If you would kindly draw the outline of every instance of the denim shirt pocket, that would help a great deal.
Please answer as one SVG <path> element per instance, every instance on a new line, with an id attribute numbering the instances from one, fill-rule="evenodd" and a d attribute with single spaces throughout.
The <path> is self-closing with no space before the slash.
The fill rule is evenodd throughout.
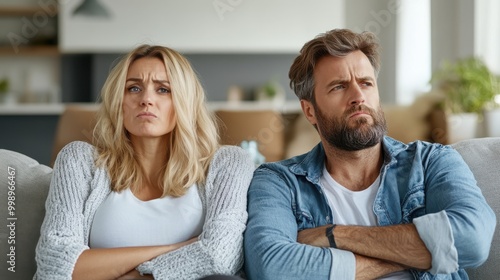
<path id="1" fill-rule="evenodd" d="M 412 222 L 413 218 L 421 216 L 425 214 L 425 194 L 423 186 L 414 186 L 412 190 L 407 193 L 403 200 L 402 207 L 402 217 L 403 223 L 408 223 Z"/>
<path id="2" fill-rule="evenodd" d="M 313 228 L 316 227 L 316 223 L 315 223 L 311 213 L 310 213 L 306 211 L 302 211 L 298 210 L 295 214 L 298 228 L 299 231 L 305 229 Z"/>

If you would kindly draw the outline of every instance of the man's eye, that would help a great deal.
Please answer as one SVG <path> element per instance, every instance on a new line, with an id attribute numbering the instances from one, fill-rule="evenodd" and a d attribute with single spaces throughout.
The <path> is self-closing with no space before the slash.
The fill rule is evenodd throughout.
<path id="1" fill-rule="evenodd" d="M 335 91 L 343 89 L 345 87 L 342 85 L 338 85 L 333 87 L 332 87 L 331 91 Z"/>

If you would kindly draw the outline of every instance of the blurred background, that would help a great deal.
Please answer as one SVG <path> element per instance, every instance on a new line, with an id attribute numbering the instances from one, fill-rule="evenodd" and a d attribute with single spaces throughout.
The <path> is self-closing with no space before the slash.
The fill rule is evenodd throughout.
<path id="1" fill-rule="evenodd" d="M 286 126 L 293 126 L 300 111 L 298 101 L 288 85 L 288 69 L 304 43 L 321 33 L 334 28 L 348 28 L 358 31 L 372 31 L 379 37 L 382 48 L 382 68 L 378 81 L 382 104 L 386 109 L 399 112 L 395 117 L 388 116 L 403 123 L 390 122 L 389 131 L 395 135 L 408 135 L 408 131 L 396 131 L 396 126 L 408 127 L 412 116 L 423 117 L 427 123 L 430 109 L 415 108 L 416 103 L 433 93 L 431 78 L 447 62 L 451 63 L 472 57 L 480 59 L 494 76 L 500 74 L 500 16 L 500 0 L 313 0 L 309 1 L 289 0 L 165 0 L 137 1 L 133 0 L 0 0 L 0 126 L 3 130 L 0 140 L 0 148 L 14 150 L 28 155 L 45 164 L 50 164 L 59 121 L 68 104 L 95 104 L 106 77 L 119 56 L 142 43 L 167 45 L 186 55 L 198 73 L 207 93 L 207 98 L 213 108 L 223 110 L 227 109 L 247 111 L 251 108 L 280 110 Z M 438 131 L 432 127 L 411 139 L 399 139 L 405 142 L 418 139 L 440 142 L 453 142 L 458 140 L 437 141 L 443 130 L 449 134 L 450 124 Z M 482 112 L 475 122 L 483 125 L 473 129 L 472 137 L 494 136 L 483 122 Z M 288 132 L 284 134 L 284 150 L 280 156 L 292 155 L 285 150 L 293 139 Z M 237 108 L 227 105 L 235 101 L 243 103 Z M 258 105 L 251 103 L 263 100 L 275 102 Z M 440 102 L 433 100 L 428 107 L 433 108 Z M 485 104 L 493 108 L 494 102 L 486 99 Z"/>

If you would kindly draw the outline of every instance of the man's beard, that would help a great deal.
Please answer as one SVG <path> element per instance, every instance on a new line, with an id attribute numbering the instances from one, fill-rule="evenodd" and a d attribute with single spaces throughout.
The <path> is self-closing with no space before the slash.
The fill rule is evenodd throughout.
<path id="1" fill-rule="evenodd" d="M 372 147 L 381 142 L 383 137 L 387 131 L 386 121 L 380 105 L 377 111 L 364 105 L 356 105 L 347 110 L 341 117 L 337 118 L 333 117 L 329 117 L 319 110 L 318 106 L 314 105 L 316 113 L 318 129 L 326 141 L 332 146 L 345 151 L 356 151 Z M 349 116 L 358 111 L 369 114 L 373 118 L 373 123 L 371 126 L 367 117 L 363 116 L 357 117 L 351 125 L 348 124 Z"/>

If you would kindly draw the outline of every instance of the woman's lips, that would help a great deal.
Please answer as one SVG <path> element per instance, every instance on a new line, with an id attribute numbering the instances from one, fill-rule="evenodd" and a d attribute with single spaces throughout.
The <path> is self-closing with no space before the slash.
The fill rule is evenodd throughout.
<path id="1" fill-rule="evenodd" d="M 154 114 L 150 112 L 142 112 L 138 114 L 137 117 L 152 117 L 156 118 L 157 116 Z"/>

